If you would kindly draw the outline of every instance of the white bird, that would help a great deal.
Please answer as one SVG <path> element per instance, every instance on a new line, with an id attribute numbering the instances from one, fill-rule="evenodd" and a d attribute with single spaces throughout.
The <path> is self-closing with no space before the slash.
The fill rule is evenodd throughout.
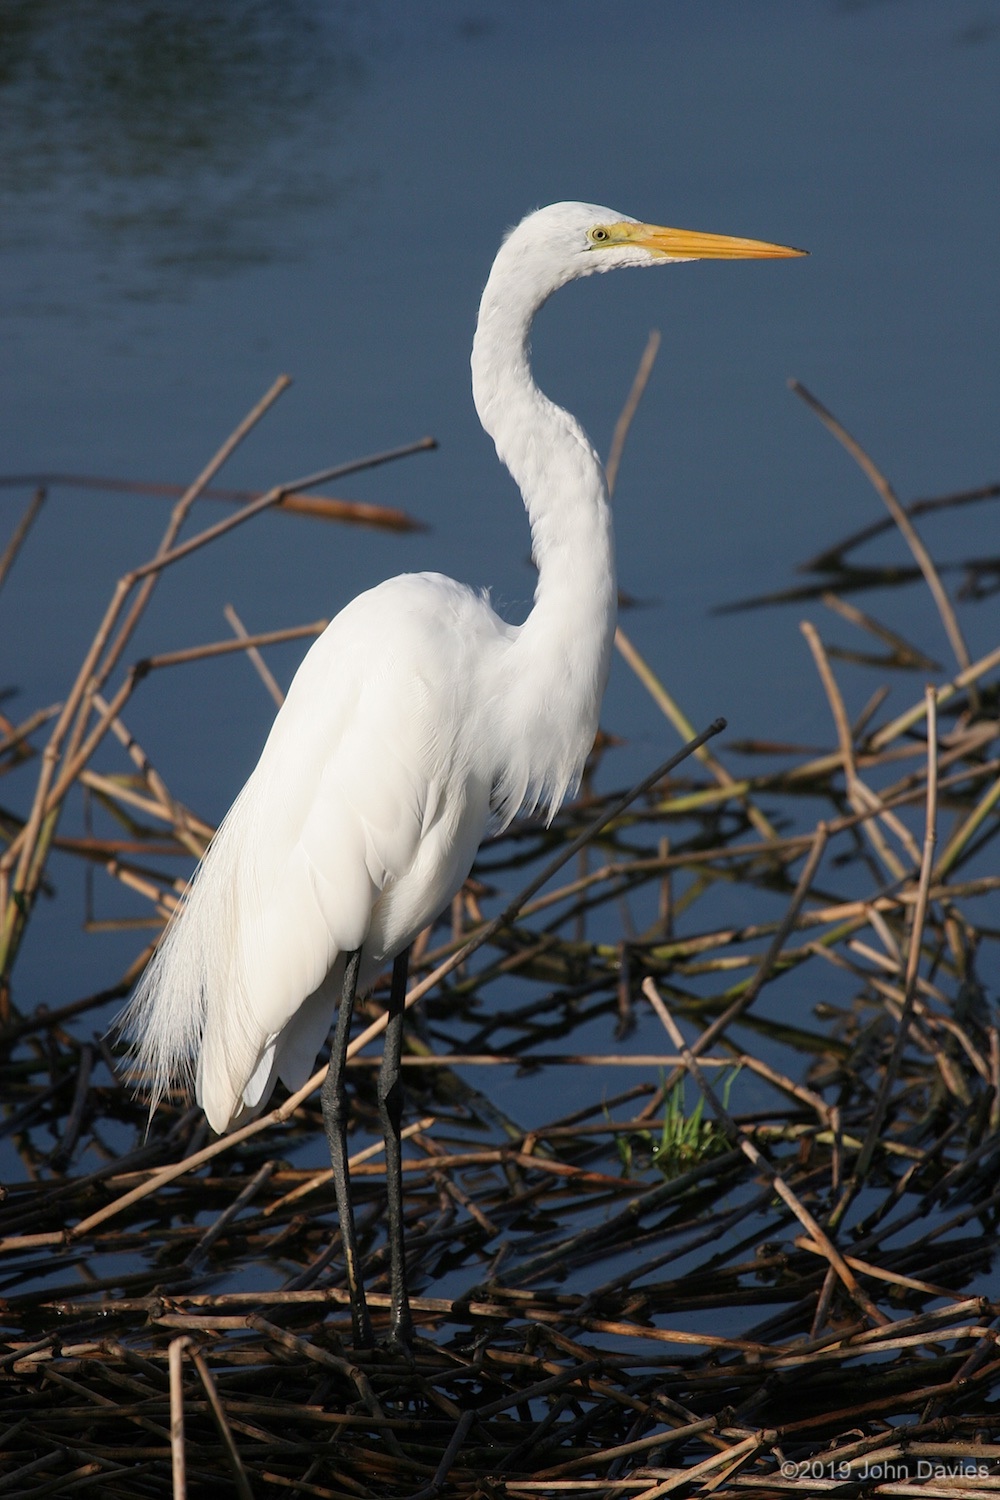
<path id="1" fill-rule="evenodd" d="M 460 889 L 486 832 L 504 827 L 519 810 L 544 807 L 550 817 L 577 786 L 595 735 L 615 631 L 616 587 L 612 525 L 603 466 L 579 423 L 536 388 L 528 362 L 533 316 L 554 290 L 592 272 L 705 258 L 779 257 L 804 253 L 768 243 L 652 226 L 602 207 L 567 201 L 534 211 L 509 233 L 496 257 L 482 297 L 471 362 L 476 412 L 523 494 L 538 577 L 532 609 L 522 626 L 510 625 L 494 612 L 484 594 L 436 573 L 404 574 L 363 593 L 345 607 L 311 648 L 295 676 L 256 767 L 220 826 L 124 1017 L 135 1069 L 155 1104 L 169 1087 L 190 1081 L 213 1129 L 223 1132 L 262 1109 L 279 1077 L 293 1091 L 306 1081 L 340 1008 L 322 1102 L 333 1167 L 356 1346 L 373 1339 L 360 1273 L 349 1191 L 343 1077 L 354 1000 L 393 961 L 393 984 L 379 1098 L 386 1143 L 393 1343 L 406 1346 L 411 1330 L 403 1254 L 399 1150 L 401 1030 L 408 947 Z"/>

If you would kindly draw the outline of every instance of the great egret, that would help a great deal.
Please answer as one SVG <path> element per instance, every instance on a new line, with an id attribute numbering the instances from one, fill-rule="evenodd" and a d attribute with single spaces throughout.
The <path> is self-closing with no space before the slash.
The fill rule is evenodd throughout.
<path id="1" fill-rule="evenodd" d="M 359 595 L 339 613 L 302 661 L 253 772 L 216 834 L 125 1015 L 136 1070 L 155 1104 L 171 1085 L 192 1081 L 212 1128 L 221 1133 L 262 1109 L 279 1077 L 293 1091 L 307 1079 L 338 1011 L 322 1105 L 329 1140 L 356 1346 L 372 1344 L 349 1191 L 343 1077 L 354 1001 L 392 961 L 392 987 L 378 1098 L 386 1145 L 392 1342 L 405 1347 L 412 1333 L 404 1263 L 400 1165 L 400 1054 L 408 947 L 459 891 L 488 827 L 503 828 L 520 809 L 547 808 L 550 818 L 577 783 L 596 732 L 615 628 L 616 588 L 611 520 L 603 465 L 577 421 L 540 393 L 531 376 L 528 341 L 533 318 L 550 294 L 574 278 L 612 269 L 692 260 L 794 256 L 803 252 L 775 244 L 652 226 L 595 205 L 564 201 L 530 214 L 509 234 L 498 252 L 482 297 L 471 362 L 475 409 L 524 496 L 538 577 L 532 610 L 521 627 L 498 618 L 483 595 L 438 573 L 402 575 Z"/>

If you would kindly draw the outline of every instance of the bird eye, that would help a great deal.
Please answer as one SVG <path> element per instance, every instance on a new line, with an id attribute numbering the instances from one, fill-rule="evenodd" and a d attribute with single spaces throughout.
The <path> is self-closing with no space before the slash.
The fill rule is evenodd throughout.
<path id="1" fill-rule="evenodd" d="M 600 243 L 607 242 L 610 238 L 610 231 L 605 227 L 598 226 L 592 229 L 588 232 L 588 236 L 591 241 L 595 243 Z"/>

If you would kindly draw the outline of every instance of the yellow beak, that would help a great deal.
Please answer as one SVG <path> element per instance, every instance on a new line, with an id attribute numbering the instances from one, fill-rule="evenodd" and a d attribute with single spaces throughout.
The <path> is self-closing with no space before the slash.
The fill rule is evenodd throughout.
<path id="1" fill-rule="evenodd" d="M 629 240 L 654 253 L 677 259 L 717 258 L 722 259 L 751 258 L 780 258 L 801 256 L 809 253 L 796 248 L 761 241 L 644 224 L 627 225 Z"/>

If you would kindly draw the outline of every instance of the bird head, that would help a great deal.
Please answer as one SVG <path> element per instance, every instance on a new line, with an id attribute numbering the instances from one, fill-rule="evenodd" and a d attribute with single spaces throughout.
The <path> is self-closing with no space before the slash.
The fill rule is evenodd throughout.
<path id="1" fill-rule="evenodd" d="M 700 259 L 780 258 L 804 255 L 804 251 L 774 243 L 652 225 L 597 205 L 565 201 L 544 207 L 526 217 L 510 232 L 504 247 L 506 255 L 547 270 L 556 286 L 577 277 L 622 267 L 651 265 Z"/>

